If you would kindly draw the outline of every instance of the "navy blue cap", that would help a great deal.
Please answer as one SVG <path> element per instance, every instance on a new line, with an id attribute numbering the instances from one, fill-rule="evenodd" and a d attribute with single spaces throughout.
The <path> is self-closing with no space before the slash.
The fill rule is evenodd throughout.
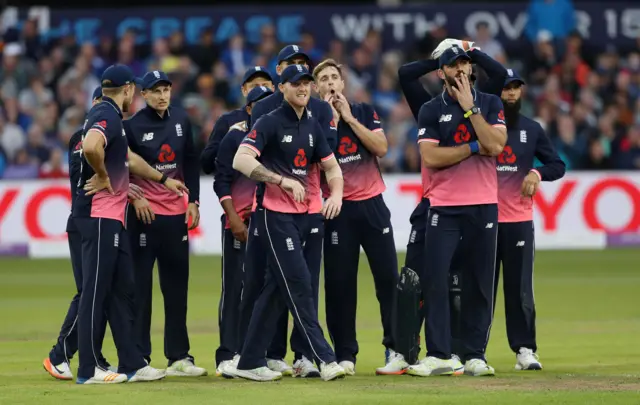
<path id="1" fill-rule="evenodd" d="M 306 78 L 312 81 L 314 80 L 313 76 L 309 72 L 309 71 L 305 66 L 301 65 L 291 65 L 284 69 L 281 75 L 281 83 L 285 83 L 287 82 L 291 83 L 295 83 L 299 81 L 304 78 Z"/>
<path id="2" fill-rule="evenodd" d="M 512 69 L 507 69 L 507 75 L 505 80 L 504 87 L 513 82 L 518 82 L 522 85 L 526 84 L 524 80 L 520 77 L 516 71 Z"/>
<path id="3" fill-rule="evenodd" d="M 94 91 L 92 95 L 92 100 L 103 97 L 102 96 L 102 89 L 99 85 Z"/>
<path id="4" fill-rule="evenodd" d="M 254 66 L 246 71 L 243 77 L 242 81 L 242 85 L 243 85 L 252 78 L 257 75 L 263 75 L 271 81 L 273 81 L 273 80 L 270 74 L 264 67 L 258 66 Z"/>
<path id="5" fill-rule="evenodd" d="M 156 70 L 152 71 L 146 73 L 141 79 L 137 80 L 137 82 L 142 88 L 142 90 L 146 90 L 151 88 L 157 84 L 161 82 L 165 82 L 171 85 L 173 84 L 165 72 Z"/>
<path id="6" fill-rule="evenodd" d="M 291 59 L 296 56 L 302 56 L 309 61 L 310 59 L 308 55 L 302 51 L 302 49 L 297 45 L 287 45 L 279 52 L 278 57 L 278 64 L 284 61 L 287 61 Z"/>
<path id="7" fill-rule="evenodd" d="M 108 67 L 103 73 L 101 78 L 102 88 L 115 88 L 124 86 L 128 84 L 136 82 L 135 76 L 132 70 L 128 66 L 121 64 L 116 64 Z"/>
<path id="8" fill-rule="evenodd" d="M 271 89 L 264 86 L 257 86 L 250 91 L 247 96 L 246 102 L 246 106 L 247 106 L 264 98 L 273 93 Z"/>
<path id="9" fill-rule="evenodd" d="M 450 65 L 457 60 L 461 58 L 471 61 L 470 56 L 462 49 L 458 47 L 454 46 L 449 48 L 443 52 L 439 59 L 439 67 L 441 68 L 444 66 Z"/>

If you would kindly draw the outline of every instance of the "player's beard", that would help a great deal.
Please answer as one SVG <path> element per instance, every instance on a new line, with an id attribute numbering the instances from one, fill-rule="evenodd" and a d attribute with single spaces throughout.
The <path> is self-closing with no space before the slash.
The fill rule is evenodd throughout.
<path id="1" fill-rule="evenodd" d="M 509 128 L 517 124 L 519 118 L 519 114 L 521 107 L 521 99 L 519 98 L 514 102 L 510 102 L 502 99 L 503 102 L 505 114 L 506 123 Z"/>

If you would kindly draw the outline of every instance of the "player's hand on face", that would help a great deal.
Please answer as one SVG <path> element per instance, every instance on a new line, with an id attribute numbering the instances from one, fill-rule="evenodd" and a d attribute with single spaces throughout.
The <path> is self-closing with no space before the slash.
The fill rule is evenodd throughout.
<path id="1" fill-rule="evenodd" d="M 331 196 L 331 197 L 327 198 L 321 212 L 325 218 L 329 220 L 337 217 L 340 213 L 342 205 L 342 199 Z"/>
<path id="2" fill-rule="evenodd" d="M 248 230 L 245 224 L 242 220 L 238 218 L 239 219 L 230 220 L 230 229 L 235 239 L 241 242 L 246 242 L 248 238 Z"/>
<path id="3" fill-rule="evenodd" d="M 133 200 L 132 204 L 133 204 L 136 213 L 136 217 L 145 224 L 151 224 L 151 222 L 155 220 L 155 214 L 151 208 L 149 203 L 147 199 L 143 197 L 143 198 Z"/>
<path id="4" fill-rule="evenodd" d="M 107 190 L 111 194 L 115 194 L 110 183 L 110 180 L 108 176 L 104 177 L 104 178 L 94 174 L 86 183 L 83 188 L 86 192 L 86 195 L 92 195 L 102 190 Z"/>
<path id="5" fill-rule="evenodd" d="M 327 93 L 324 98 L 324 102 L 325 100 L 330 106 L 332 110 L 334 122 L 335 121 L 337 125 L 337 123 L 340 119 L 340 114 L 338 110 L 334 106 L 333 102 L 335 99 L 334 95 L 330 93 Z"/>
<path id="6" fill-rule="evenodd" d="M 184 192 L 189 193 L 189 191 L 187 187 L 180 181 L 172 178 L 168 178 L 164 184 L 165 187 L 180 196 L 182 196 Z"/>
<path id="7" fill-rule="evenodd" d="M 474 105 L 473 96 L 472 97 L 471 87 L 468 76 L 465 73 L 460 76 L 455 78 L 458 87 L 451 86 L 453 92 L 457 100 L 461 107 L 465 112 L 471 109 Z"/>
<path id="8" fill-rule="evenodd" d="M 294 179 L 283 177 L 282 182 L 280 186 L 286 191 L 292 194 L 296 202 L 300 203 L 304 202 L 305 198 L 305 189 L 301 183 Z"/>
<path id="9" fill-rule="evenodd" d="M 525 178 L 522 184 L 521 188 L 521 192 L 522 196 L 527 197 L 533 197 L 536 193 L 540 183 L 540 178 L 534 172 L 530 172 Z"/>
<path id="10" fill-rule="evenodd" d="M 344 120 L 348 120 L 353 118 L 349 104 L 345 97 L 339 93 L 335 93 L 332 100 L 333 105 L 340 115 Z"/>
<path id="11" fill-rule="evenodd" d="M 144 191 L 138 186 L 136 184 L 130 183 L 129 185 L 128 196 L 131 200 L 135 200 L 139 199 L 144 198 Z"/>
<path id="12" fill-rule="evenodd" d="M 199 225 L 199 221 L 200 217 L 198 205 L 194 203 L 189 203 L 187 209 L 187 211 L 185 217 L 185 223 L 188 224 L 191 217 L 192 221 L 191 226 L 188 227 L 188 231 L 194 229 Z"/>

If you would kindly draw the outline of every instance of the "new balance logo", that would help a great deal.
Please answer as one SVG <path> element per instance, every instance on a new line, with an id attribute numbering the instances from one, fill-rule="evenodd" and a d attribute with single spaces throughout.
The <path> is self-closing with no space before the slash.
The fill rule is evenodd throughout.
<path id="1" fill-rule="evenodd" d="M 486 225 L 486 229 L 492 229 L 494 225 L 493 223 L 487 223 Z"/>
<path id="2" fill-rule="evenodd" d="M 516 245 L 516 247 L 524 247 L 525 243 L 525 241 L 518 241 Z"/>
<path id="3" fill-rule="evenodd" d="M 117 234 L 114 234 L 114 247 L 118 247 L 119 245 L 119 234 L 115 233 Z"/>
<path id="4" fill-rule="evenodd" d="M 284 135 L 283 140 L 282 138 L 282 143 L 291 143 L 292 141 L 292 135 Z"/>
<path id="5" fill-rule="evenodd" d="M 286 242 L 287 248 L 289 251 L 293 251 L 294 249 L 294 245 L 292 239 L 293 238 L 286 238 Z"/>
<path id="6" fill-rule="evenodd" d="M 415 239 L 417 234 L 417 231 L 413 230 L 410 235 L 409 243 L 415 243 Z"/>
<path id="7" fill-rule="evenodd" d="M 431 226 L 433 227 L 437 227 L 438 223 L 439 215 L 436 213 L 434 213 L 431 220 Z"/>
<path id="8" fill-rule="evenodd" d="M 317 234 L 319 231 L 319 229 L 317 228 L 312 228 L 310 232 L 312 234 Z"/>
<path id="9" fill-rule="evenodd" d="M 254 236 L 259 236 L 258 231 L 258 229 L 256 228 L 254 228 Z"/>
<path id="10" fill-rule="evenodd" d="M 153 140 L 154 136 L 154 133 L 152 132 L 148 133 L 144 133 L 142 138 L 142 142 L 150 141 Z"/>
<path id="11" fill-rule="evenodd" d="M 440 116 L 439 122 L 447 122 L 451 121 L 452 117 L 452 115 L 450 114 L 444 114 Z"/>
<path id="12" fill-rule="evenodd" d="M 147 234 L 141 233 L 139 237 L 139 246 L 142 247 L 146 247 L 147 244 L 146 235 Z"/>
<path id="13" fill-rule="evenodd" d="M 182 240 L 183 242 L 188 241 L 188 235 L 184 235 L 182 238 Z"/>
<path id="14" fill-rule="evenodd" d="M 382 232 L 384 234 L 388 234 L 390 231 L 389 227 L 385 227 Z"/>
<path id="15" fill-rule="evenodd" d="M 421 128 L 420 130 L 419 128 L 418 135 L 419 136 L 421 136 L 425 134 L 426 130 L 425 128 Z"/>

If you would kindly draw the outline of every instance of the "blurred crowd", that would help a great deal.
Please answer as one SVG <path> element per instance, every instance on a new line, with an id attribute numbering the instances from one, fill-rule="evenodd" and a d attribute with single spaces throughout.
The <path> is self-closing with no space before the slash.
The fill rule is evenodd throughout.
<path id="1" fill-rule="evenodd" d="M 187 45 L 181 31 L 146 46 L 136 45 L 136 31 L 128 31 L 119 39 L 102 35 L 96 44 L 80 43 L 71 35 L 48 42 L 43 41 L 35 21 L 27 21 L 18 29 L 8 29 L 3 36 L 0 75 L 0 178 L 53 178 L 66 176 L 67 146 L 70 137 L 82 124 L 90 105 L 90 95 L 98 85 L 101 74 L 107 66 L 115 62 L 127 64 L 140 76 L 149 70 L 159 69 L 168 73 L 173 81 L 174 102 L 186 108 L 194 124 L 193 138 L 200 149 L 204 147 L 215 122 L 221 114 L 242 104 L 240 81 L 245 69 L 258 64 L 270 68 L 275 79 L 276 54 L 283 45 L 278 43 L 274 26 L 265 25 L 262 30 L 262 39 L 256 47 L 249 47 L 239 34 L 225 43 L 218 43 L 212 31 L 203 31 L 197 44 Z M 640 37 L 636 49 L 595 49 L 572 28 L 571 20 L 563 19 L 562 29 L 535 26 L 535 19 L 531 19 L 527 31 L 527 45 L 508 50 L 492 37 L 487 25 L 478 25 L 474 36 L 465 39 L 474 41 L 484 51 L 508 67 L 516 69 L 527 80 L 522 112 L 533 117 L 545 128 L 570 170 L 640 169 Z M 419 157 L 416 143 L 417 127 L 398 87 L 397 70 L 402 63 L 420 58 L 427 58 L 441 40 L 449 36 L 442 26 L 403 50 L 384 50 L 380 34 L 372 30 L 361 43 L 352 46 L 333 39 L 327 49 L 319 49 L 312 34 L 304 33 L 299 44 L 315 63 L 329 56 L 345 65 L 348 99 L 373 104 L 382 118 L 389 141 L 389 153 L 380 161 L 384 172 L 419 172 Z M 436 95 L 442 84 L 433 73 L 422 78 L 424 86 Z M 130 114 L 144 106 L 144 101 L 138 95 Z"/>

